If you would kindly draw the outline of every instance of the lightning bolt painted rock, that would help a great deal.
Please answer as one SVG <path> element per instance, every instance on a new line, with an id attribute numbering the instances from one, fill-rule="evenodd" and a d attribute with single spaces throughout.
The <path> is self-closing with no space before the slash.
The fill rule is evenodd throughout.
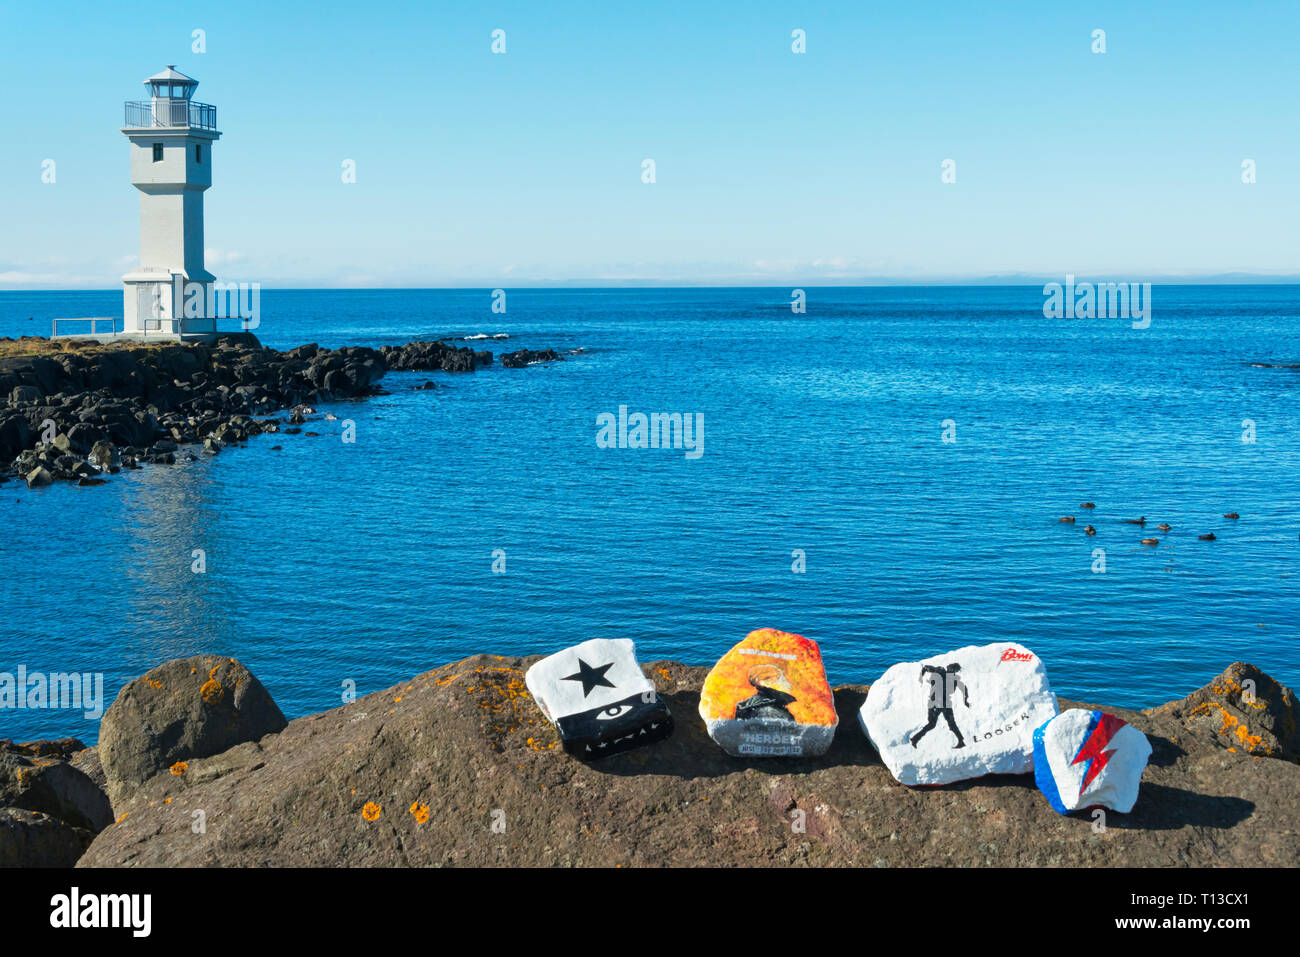
<path id="1" fill-rule="evenodd" d="M 1101 806 L 1122 813 L 1130 813 L 1137 800 L 1141 777 L 1152 751 L 1145 734 L 1114 715 L 1105 712 L 1074 709 L 1062 713 L 1040 726 L 1034 733 L 1034 770 L 1036 783 L 1054 809 L 1063 814 Z"/>

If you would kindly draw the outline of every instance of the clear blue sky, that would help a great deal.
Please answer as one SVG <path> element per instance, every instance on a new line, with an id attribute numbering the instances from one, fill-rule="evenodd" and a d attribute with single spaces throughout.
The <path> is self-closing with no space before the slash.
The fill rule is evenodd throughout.
<path id="1" fill-rule="evenodd" d="M 214 187 L 206 194 L 208 266 L 222 278 L 282 286 L 530 285 L 554 280 L 815 283 L 1075 274 L 1137 280 L 1226 273 L 1300 275 L 1300 2 L 1206 2 L 608 3 L 22 3 L 0 5 L 0 124 L 0 288 L 113 287 L 138 253 L 137 196 L 129 181 L 121 102 L 146 97 L 141 80 L 171 62 L 201 82 L 196 99 L 216 104 L 223 137 L 214 148 Z M 491 54 L 491 31 L 506 30 L 507 54 Z M 794 28 L 806 30 L 807 54 L 790 52 Z M 1256 160 L 1258 183 L 1240 182 L 1245 158 Z M 1107 53 L 1091 53 L 1091 32 L 1105 29 Z M 957 183 L 941 183 L 941 162 L 956 161 Z M 657 162 L 657 183 L 640 182 L 645 158 Z M 340 182 L 343 160 L 356 161 L 357 183 Z M 41 183 L 43 160 L 56 161 L 56 184 Z M 206 53 L 192 53 L 192 30 L 206 30 Z"/>

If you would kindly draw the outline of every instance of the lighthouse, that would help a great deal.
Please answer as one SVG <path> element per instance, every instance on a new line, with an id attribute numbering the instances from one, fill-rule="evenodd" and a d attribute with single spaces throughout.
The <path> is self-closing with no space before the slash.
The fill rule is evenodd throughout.
<path id="1" fill-rule="evenodd" d="M 124 334 L 193 339 L 216 332 L 213 286 L 216 278 L 204 268 L 203 194 L 211 185 L 212 145 L 221 135 L 216 128 L 216 107 L 192 100 L 199 82 L 170 66 L 145 80 L 151 99 L 125 103 L 125 124 L 121 131 L 129 140 L 131 182 L 140 192 L 140 267 L 124 275 Z"/>

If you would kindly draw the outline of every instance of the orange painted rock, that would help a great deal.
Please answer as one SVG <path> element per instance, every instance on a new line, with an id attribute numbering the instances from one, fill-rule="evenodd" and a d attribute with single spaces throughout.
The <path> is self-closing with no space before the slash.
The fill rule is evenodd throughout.
<path id="1" fill-rule="evenodd" d="M 754 631 L 724 655 L 705 678 L 698 709 L 711 737 L 732 756 L 815 756 L 823 754 L 830 746 L 839 721 L 817 643 L 801 636 L 768 628 Z"/>

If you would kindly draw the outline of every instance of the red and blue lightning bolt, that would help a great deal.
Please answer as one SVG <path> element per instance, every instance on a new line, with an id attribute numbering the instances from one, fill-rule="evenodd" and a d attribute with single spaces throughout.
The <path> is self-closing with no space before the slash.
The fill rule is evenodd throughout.
<path id="1" fill-rule="evenodd" d="M 1071 763 L 1073 765 L 1082 762 L 1088 762 L 1079 791 L 1080 796 L 1103 769 L 1115 752 L 1107 747 L 1116 733 L 1127 723 L 1109 713 L 1101 713 L 1099 720 L 1095 719 L 1088 736 L 1084 741 L 1078 753 Z"/>

